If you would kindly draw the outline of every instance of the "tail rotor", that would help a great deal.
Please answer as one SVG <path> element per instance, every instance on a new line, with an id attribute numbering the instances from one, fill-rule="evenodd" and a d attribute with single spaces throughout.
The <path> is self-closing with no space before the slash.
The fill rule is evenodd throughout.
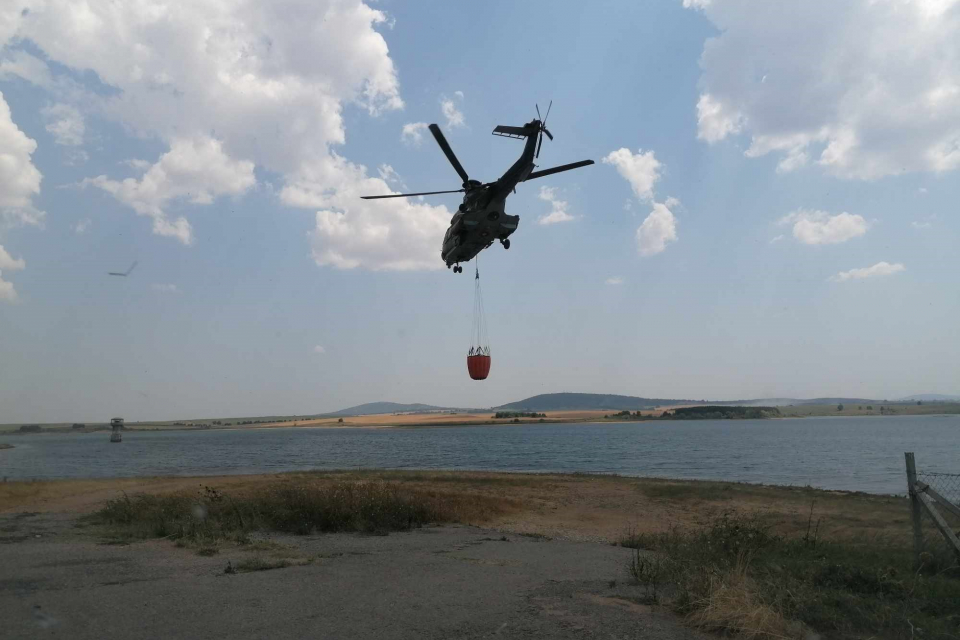
<path id="1" fill-rule="evenodd" d="M 546 129 L 545 124 L 552 107 L 552 101 L 551 99 L 546 114 L 541 121 L 540 118 L 539 106 L 535 104 L 535 105 L 538 116 L 538 120 L 540 120 L 540 130 L 537 148 L 535 156 L 537 158 L 539 157 L 540 149 L 542 146 L 543 134 L 546 134 L 548 138 L 552 141 L 554 136 Z"/>

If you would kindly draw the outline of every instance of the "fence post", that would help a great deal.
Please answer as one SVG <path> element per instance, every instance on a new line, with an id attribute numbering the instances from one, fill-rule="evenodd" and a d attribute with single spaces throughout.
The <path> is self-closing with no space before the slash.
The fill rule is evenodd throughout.
<path id="1" fill-rule="evenodd" d="M 905 452 L 906 473 L 908 488 L 908 494 L 910 499 L 912 520 L 914 555 L 914 567 L 919 569 L 923 542 L 921 526 L 922 510 L 920 501 L 915 488 L 917 483 L 914 452 Z"/>

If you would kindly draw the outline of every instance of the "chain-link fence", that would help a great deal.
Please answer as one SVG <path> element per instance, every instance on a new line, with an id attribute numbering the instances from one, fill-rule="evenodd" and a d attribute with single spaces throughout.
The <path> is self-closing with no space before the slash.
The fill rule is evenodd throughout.
<path id="1" fill-rule="evenodd" d="M 916 482 L 916 500 L 922 514 L 919 523 L 922 542 L 921 563 L 931 568 L 941 570 L 960 567 L 960 551 L 955 546 L 960 534 L 960 474 L 933 472 L 917 470 L 915 474 Z"/>

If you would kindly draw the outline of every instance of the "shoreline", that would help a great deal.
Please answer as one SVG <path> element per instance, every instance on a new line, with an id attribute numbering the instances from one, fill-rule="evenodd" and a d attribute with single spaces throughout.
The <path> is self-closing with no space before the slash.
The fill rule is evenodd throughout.
<path id="1" fill-rule="evenodd" d="M 419 422 L 374 421 L 387 414 L 378 414 L 349 418 L 366 422 L 325 422 L 331 419 L 320 419 L 311 424 L 300 425 L 284 422 L 250 425 L 236 425 L 188 426 L 145 423 L 143 427 L 136 423 L 123 429 L 128 433 L 163 431 L 201 432 L 208 431 L 246 431 L 276 429 L 419 429 L 457 427 L 520 426 L 568 424 L 610 424 L 690 422 L 700 422 L 710 420 L 724 422 L 759 421 L 775 421 L 817 418 L 849 418 L 956 417 L 960 413 L 904 413 L 859 415 L 846 413 L 837 414 L 786 415 L 758 418 L 728 418 L 724 419 L 704 418 L 663 419 L 655 416 L 628 419 L 596 417 L 568 418 L 564 417 L 520 418 L 518 423 L 510 419 L 488 419 L 449 421 L 440 420 Z M 69 433 L 79 435 L 110 432 L 110 427 L 83 429 L 55 426 L 36 432 L 25 433 L 13 429 L 0 431 L 0 437 L 13 436 L 19 437 Z"/>

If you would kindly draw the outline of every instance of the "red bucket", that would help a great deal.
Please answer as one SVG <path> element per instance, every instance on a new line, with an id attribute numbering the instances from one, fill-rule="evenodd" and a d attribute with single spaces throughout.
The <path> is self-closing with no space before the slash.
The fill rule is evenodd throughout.
<path id="1" fill-rule="evenodd" d="M 486 379 L 489 373 L 491 364 L 491 356 L 487 355 L 469 355 L 467 358 L 468 371 L 471 378 L 475 380 L 481 380 Z"/>

